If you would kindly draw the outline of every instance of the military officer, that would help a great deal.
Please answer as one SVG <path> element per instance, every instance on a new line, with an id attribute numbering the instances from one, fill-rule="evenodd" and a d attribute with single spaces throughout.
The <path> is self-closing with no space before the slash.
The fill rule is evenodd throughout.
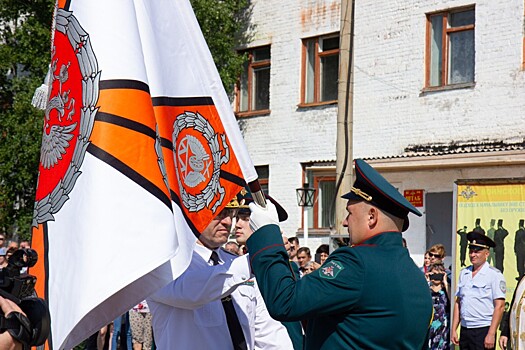
<path id="1" fill-rule="evenodd" d="M 240 245 L 244 246 L 248 237 L 254 232 L 250 227 L 249 222 L 251 213 L 248 204 L 253 201 L 250 192 L 246 190 L 242 190 L 237 197 L 239 204 L 239 210 L 236 218 L 235 231 L 234 231 L 236 242 Z M 300 322 L 296 321 L 297 322 L 282 322 L 286 329 L 292 342 L 294 350 L 302 350 L 304 341 L 304 332 Z M 266 199 L 272 202 L 276 206 L 279 222 L 285 221 L 288 217 L 288 215 L 284 208 L 276 201 L 268 195 L 266 195 Z M 296 269 L 296 278 L 299 278 L 299 271 L 296 263 L 290 262 L 290 265 Z M 260 303 L 264 304 L 264 301 L 261 296 Z M 286 244 L 284 240 L 285 237 L 283 236 L 283 244 Z M 255 277 L 254 279 L 257 286 L 257 283 Z"/>
<path id="2" fill-rule="evenodd" d="M 457 288 L 452 327 L 452 343 L 460 345 L 460 349 L 494 349 L 496 342 L 496 332 L 504 311 L 505 303 L 506 283 L 501 272 L 488 264 L 489 249 L 497 245 L 488 237 L 478 232 L 471 231 L 467 236 L 469 243 L 469 257 L 472 265 L 461 270 Z M 458 338 L 457 327 L 461 323 L 460 339 Z"/>
<path id="3" fill-rule="evenodd" d="M 275 210 L 270 202 L 265 209 L 251 202 L 251 224 L 256 230 L 247 242 L 250 253 L 252 266 L 270 314 L 276 319 L 283 321 L 307 319 L 305 349 L 423 349 L 432 313 L 432 302 L 427 282 L 403 246 L 401 232 L 408 227 L 408 213 L 421 214 L 389 183 L 363 160 L 355 160 L 356 180 L 351 191 L 342 197 L 347 200 L 348 215 L 343 224 L 348 230 L 352 246 L 339 248 L 330 255 L 321 268 L 299 280 L 294 279 L 289 266 L 287 253 L 283 246 Z"/>
<path id="4" fill-rule="evenodd" d="M 152 295 L 148 300 L 153 317 L 152 322 L 158 350 L 194 349 L 249 350 L 259 349 L 292 350 L 293 346 L 285 327 L 270 317 L 255 282 L 252 278 L 247 256 L 239 257 L 219 248 L 228 240 L 233 218 L 237 215 L 238 202 L 234 200 L 218 214 L 202 232 L 194 249 L 192 259 L 186 271 L 172 282 Z"/>

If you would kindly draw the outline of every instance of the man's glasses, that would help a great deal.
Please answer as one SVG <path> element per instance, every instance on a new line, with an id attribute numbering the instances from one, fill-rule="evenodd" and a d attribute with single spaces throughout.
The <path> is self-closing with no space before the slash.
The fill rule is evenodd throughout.
<path id="1" fill-rule="evenodd" d="M 429 255 L 429 257 L 433 258 L 437 258 L 441 259 L 442 258 L 441 255 L 432 253 L 428 253 Z"/>
<path id="2" fill-rule="evenodd" d="M 228 217 L 232 219 L 237 216 L 238 210 L 239 209 L 229 208 L 225 208 L 215 217 L 216 219 L 221 220 L 226 219 L 224 218 Z"/>

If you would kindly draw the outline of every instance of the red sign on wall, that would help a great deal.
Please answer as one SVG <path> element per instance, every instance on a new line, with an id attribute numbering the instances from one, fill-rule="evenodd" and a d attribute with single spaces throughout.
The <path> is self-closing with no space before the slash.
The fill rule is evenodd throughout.
<path id="1" fill-rule="evenodd" d="M 419 189 L 417 190 L 405 190 L 404 192 L 404 196 L 410 203 L 416 207 L 423 207 L 423 192 L 424 190 Z"/>

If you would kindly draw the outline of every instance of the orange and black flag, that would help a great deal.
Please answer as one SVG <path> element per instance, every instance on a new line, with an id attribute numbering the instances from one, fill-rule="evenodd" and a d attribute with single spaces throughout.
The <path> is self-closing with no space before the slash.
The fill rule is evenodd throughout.
<path id="1" fill-rule="evenodd" d="M 47 300 L 51 315 L 52 332 L 46 347 L 56 349 L 70 349 L 183 272 L 189 263 L 196 237 L 239 191 L 244 184 L 257 178 L 224 89 L 188 0 L 142 0 L 128 1 L 73 0 L 58 2 L 55 13 L 51 54 L 49 96 L 46 108 L 33 227 L 32 246 L 38 251 L 40 259 L 30 272 L 38 277 L 36 292 Z"/>

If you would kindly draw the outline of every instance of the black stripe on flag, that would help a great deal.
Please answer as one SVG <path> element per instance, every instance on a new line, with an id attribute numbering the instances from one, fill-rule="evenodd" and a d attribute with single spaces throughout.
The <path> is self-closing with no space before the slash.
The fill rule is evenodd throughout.
<path id="1" fill-rule="evenodd" d="M 131 89 L 143 91 L 150 94 L 149 87 L 146 83 L 140 81 L 134 80 L 116 79 L 114 80 L 104 80 L 100 81 L 99 86 L 99 90 L 120 89 Z"/>
<path id="2" fill-rule="evenodd" d="M 173 150 L 173 145 L 172 141 L 168 140 L 169 139 L 163 138 L 161 136 L 161 146 L 168 149 Z"/>
<path id="3" fill-rule="evenodd" d="M 156 131 L 147 126 L 141 123 L 134 121 L 112 114 L 98 111 L 96 115 L 96 121 L 109 123 L 123 127 L 143 134 L 150 137 L 154 139 L 156 138 Z"/>
<path id="4" fill-rule="evenodd" d="M 244 179 L 234 174 L 233 174 L 221 169 L 220 172 L 220 177 L 228 181 L 236 184 L 240 186 L 245 187 L 246 185 L 246 183 Z"/>
<path id="5" fill-rule="evenodd" d="M 153 106 L 201 106 L 214 105 L 213 101 L 211 97 L 166 97 L 153 97 L 152 100 Z"/>
<path id="6" fill-rule="evenodd" d="M 87 149 L 87 153 L 88 152 L 97 158 L 111 166 L 129 178 L 157 198 L 163 203 L 172 211 L 173 211 L 170 198 L 161 190 L 151 182 L 127 165 L 109 153 L 91 143 L 90 143 Z"/>
<path id="7" fill-rule="evenodd" d="M 200 234 L 200 233 L 194 225 L 192 221 L 190 220 L 183 209 L 182 210 L 183 207 L 180 199 L 175 192 L 171 190 L 171 195 L 172 199 L 181 210 L 182 215 L 183 215 L 186 222 L 193 233 L 196 237 L 197 238 L 199 238 Z"/>

